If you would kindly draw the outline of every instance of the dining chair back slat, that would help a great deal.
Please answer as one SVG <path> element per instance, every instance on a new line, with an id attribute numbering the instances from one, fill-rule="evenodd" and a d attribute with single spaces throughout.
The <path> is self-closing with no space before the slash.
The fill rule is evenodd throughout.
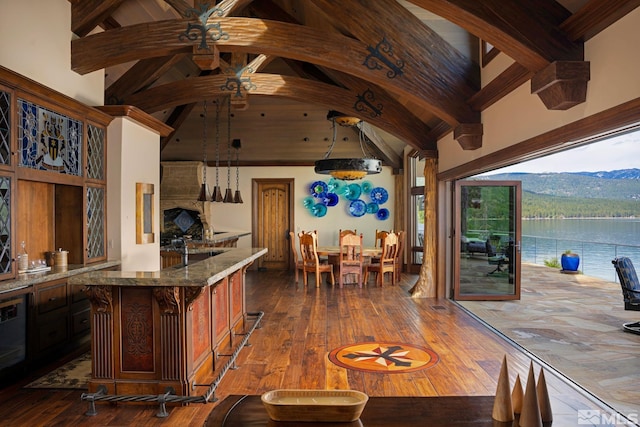
<path id="1" fill-rule="evenodd" d="M 401 276 L 404 259 L 404 255 L 405 233 L 404 231 L 396 231 L 398 243 L 397 246 L 395 264 L 395 278 L 398 283 L 401 279 Z"/>
<path id="2" fill-rule="evenodd" d="M 384 238 L 389 232 L 390 231 L 381 230 L 377 230 L 376 228 L 374 243 L 375 247 L 381 247 L 382 242 Z"/>
<path id="3" fill-rule="evenodd" d="M 296 244 L 296 234 L 293 232 L 289 232 L 290 244 L 294 262 L 295 278 L 296 285 L 299 281 L 299 271 L 303 271 L 303 263 L 301 257 L 298 256 L 299 245 Z"/>
<path id="4" fill-rule="evenodd" d="M 364 263 L 363 248 L 363 238 L 362 234 L 358 235 L 354 234 L 345 234 L 340 236 L 339 249 L 340 247 L 339 257 L 339 285 L 341 289 L 345 283 L 344 279 L 345 275 L 357 275 L 358 279 L 358 286 L 362 288 L 363 278 L 363 267 Z"/>
<path id="5" fill-rule="evenodd" d="M 306 287 L 308 283 L 308 273 L 315 273 L 316 287 L 320 286 L 321 273 L 328 273 L 330 278 L 330 283 L 334 286 L 335 280 L 333 270 L 333 265 L 323 262 L 321 262 L 317 252 L 317 232 L 301 232 L 299 235 L 300 250 L 302 258 L 303 282 Z"/>
<path id="6" fill-rule="evenodd" d="M 395 264 L 398 251 L 398 235 L 390 231 L 385 237 L 381 245 L 382 247 L 382 252 L 379 261 L 373 262 L 367 266 L 364 279 L 365 283 L 368 282 L 369 272 L 373 272 L 376 273 L 376 281 L 379 286 L 382 286 L 384 282 L 384 277 L 386 273 L 391 273 L 391 284 L 395 286 L 396 278 Z"/>

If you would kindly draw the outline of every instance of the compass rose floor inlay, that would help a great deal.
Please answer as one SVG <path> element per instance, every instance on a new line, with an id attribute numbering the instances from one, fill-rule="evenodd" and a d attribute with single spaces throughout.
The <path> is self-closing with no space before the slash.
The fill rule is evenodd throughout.
<path id="1" fill-rule="evenodd" d="M 403 373 L 433 367 L 439 360 L 438 354 L 428 348 L 402 343 L 376 342 L 366 342 L 342 346 L 333 350 L 329 354 L 329 359 L 335 364 L 344 368 L 369 372 L 392 373 Z"/>

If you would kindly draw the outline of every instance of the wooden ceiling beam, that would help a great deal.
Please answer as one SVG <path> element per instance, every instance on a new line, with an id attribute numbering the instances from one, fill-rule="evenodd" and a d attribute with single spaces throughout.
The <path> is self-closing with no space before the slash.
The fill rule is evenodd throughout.
<path id="1" fill-rule="evenodd" d="M 332 70 L 326 70 L 327 75 L 333 80 L 338 82 L 353 93 L 358 94 L 358 98 L 354 100 L 354 110 L 359 112 L 355 115 L 365 121 L 369 121 L 377 116 L 381 116 L 390 111 L 398 118 L 397 125 L 404 127 L 412 128 L 424 135 L 421 146 L 416 148 L 423 150 L 430 150 L 437 146 L 437 140 L 426 137 L 431 131 L 430 127 L 413 114 L 412 112 L 381 88 L 361 79 Z M 360 102 L 360 98 L 364 98 L 363 93 L 367 97 L 366 102 Z M 379 137 L 375 142 L 381 140 Z"/>
<path id="2" fill-rule="evenodd" d="M 160 152 L 171 142 L 175 135 L 178 130 L 187 119 L 195 107 L 195 103 L 191 103 L 175 107 L 166 121 L 166 124 L 172 127 L 175 130 L 167 136 L 161 138 L 160 143 Z"/>
<path id="3" fill-rule="evenodd" d="M 431 102 L 438 104 L 448 112 L 467 107 L 465 101 L 479 89 L 480 72 L 478 65 L 465 57 L 415 16 L 395 0 L 378 0 L 374 2 L 364 2 L 336 0 L 309 0 L 333 21 L 337 21 L 343 26 L 348 28 L 354 36 L 367 45 L 368 51 L 383 54 L 382 49 L 389 48 L 393 52 L 385 58 L 390 61 L 402 62 L 401 75 L 390 77 L 390 81 L 395 79 L 419 81 L 427 87 L 420 89 Z M 457 116 L 466 116 L 468 122 L 479 122 L 480 117 L 470 109 L 466 112 L 460 111 Z M 389 31 L 390 28 L 402 28 L 402 31 Z M 382 65 L 377 59 L 373 59 L 376 65 Z M 368 67 L 375 64 L 370 62 L 364 62 Z M 357 17 L 357 25 L 354 25 L 354 17 Z M 381 51 L 377 50 L 379 44 Z M 450 123 L 455 124 L 458 120 Z"/>
<path id="4" fill-rule="evenodd" d="M 579 61 L 583 60 L 583 45 L 569 39 L 559 26 L 572 14 L 554 0 L 409 0 L 409 1 L 442 17 L 458 25 L 494 46 L 528 69 L 535 72 L 543 69 L 555 60 Z"/>
<path id="5" fill-rule="evenodd" d="M 363 121 L 360 125 L 364 135 L 375 147 L 381 160 L 387 165 L 395 169 L 403 169 L 403 158 L 394 151 L 375 130 L 370 123 Z"/>
<path id="6" fill-rule="evenodd" d="M 640 6 L 640 0 L 591 0 L 560 25 L 560 29 L 564 31 L 570 40 L 575 41 L 584 41 L 588 40 L 639 6 Z"/>
<path id="7" fill-rule="evenodd" d="M 228 39 L 224 38 L 216 42 L 217 47 L 231 51 L 256 52 L 300 60 L 336 69 L 372 82 L 390 92 L 404 96 L 431 113 L 452 124 L 478 122 L 478 113 L 471 110 L 466 103 L 455 104 L 450 100 L 443 104 L 442 93 L 437 82 L 438 75 L 428 75 L 413 67 L 396 68 L 398 63 L 388 62 L 378 62 L 379 68 L 373 69 L 361 65 L 375 59 L 372 53 L 373 47 L 341 35 L 327 33 L 303 26 L 246 18 L 223 18 L 213 21 L 220 23 L 222 31 L 229 35 Z M 139 59 L 191 51 L 194 42 L 182 36 L 190 20 L 170 20 L 161 22 L 140 24 L 83 37 L 72 41 L 72 69 L 82 74 L 110 66 Z M 340 46 L 340 49 L 328 49 L 327 46 Z M 402 78 L 391 78 L 398 75 L 402 71 Z M 396 58 L 403 61 L 411 58 Z"/>
<path id="8" fill-rule="evenodd" d="M 81 1 L 75 1 L 71 3 L 71 28 L 72 32 L 81 37 L 86 35 L 95 28 L 112 15 L 112 14 L 125 0 L 83 0 Z"/>
<path id="9" fill-rule="evenodd" d="M 405 124 L 406 116 L 383 104 L 379 106 L 386 113 L 369 119 L 354 107 L 359 94 L 353 91 L 318 82 L 314 82 L 296 77 L 258 73 L 250 76 L 251 89 L 248 94 L 273 96 L 286 98 L 302 102 L 308 102 L 312 99 L 315 104 L 324 106 L 328 109 L 334 108 L 344 113 L 364 118 L 372 124 L 394 135 L 417 149 L 424 149 L 425 134 L 428 130 L 422 122 L 414 123 L 409 126 Z M 157 86 L 135 94 L 124 100 L 126 104 L 135 105 L 149 113 L 179 105 L 192 103 L 221 96 L 229 95 L 230 91 L 225 89 L 227 76 L 223 75 L 214 75 L 202 77 L 191 78 L 176 82 Z M 434 142 L 429 149 L 437 149 Z"/>
<path id="10" fill-rule="evenodd" d="M 105 103 L 110 104 L 121 104 L 124 98 L 150 85 L 177 63 L 185 57 L 184 55 L 169 55 L 169 56 L 153 58 L 135 63 L 131 68 L 105 90 Z"/>
<path id="11" fill-rule="evenodd" d="M 513 63 L 472 97 L 467 101 L 472 108 L 477 111 L 483 111 L 506 95 L 530 80 L 534 73 L 518 63 Z"/>

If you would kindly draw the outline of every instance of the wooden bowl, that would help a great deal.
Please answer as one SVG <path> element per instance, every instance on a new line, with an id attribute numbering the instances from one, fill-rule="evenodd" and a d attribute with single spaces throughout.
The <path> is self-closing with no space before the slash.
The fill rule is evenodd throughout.
<path id="1" fill-rule="evenodd" d="M 313 390 L 281 389 L 267 392 L 262 395 L 261 399 L 270 418 L 275 421 L 322 422 L 350 422 L 358 420 L 368 400 L 368 396 L 364 393 L 353 390 Z"/>

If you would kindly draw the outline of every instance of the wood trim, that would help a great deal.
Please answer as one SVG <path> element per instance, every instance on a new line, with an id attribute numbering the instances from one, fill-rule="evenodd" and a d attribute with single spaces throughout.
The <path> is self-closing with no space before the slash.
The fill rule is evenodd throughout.
<path id="1" fill-rule="evenodd" d="M 487 42 L 485 40 L 481 40 L 481 65 L 483 69 L 488 64 L 501 52 L 497 48 L 491 45 Z"/>
<path id="2" fill-rule="evenodd" d="M 132 105 L 109 105 L 97 107 L 98 109 L 116 117 L 126 116 L 149 128 L 160 134 L 160 136 L 165 137 L 172 133 L 174 129 L 137 107 Z"/>
<path id="3" fill-rule="evenodd" d="M 640 0 L 590 0 L 580 9 L 561 24 L 560 29 L 566 33 L 568 38 L 575 41 L 580 40 L 584 41 L 588 40 L 599 33 L 636 8 L 640 5 Z"/>
<path id="4" fill-rule="evenodd" d="M 14 72 L 0 65 L 0 82 L 8 87 L 13 88 L 16 97 L 24 98 L 37 101 L 40 105 L 49 107 L 55 110 L 61 110 L 66 114 L 78 119 L 91 120 L 106 127 L 114 118 L 102 112 L 96 108 L 88 106 L 74 99 Z"/>
<path id="5" fill-rule="evenodd" d="M 472 97 L 468 101 L 469 105 L 475 110 L 479 111 L 483 111 L 528 81 L 535 74 L 518 63 L 514 63 L 486 85 Z"/>
<path id="6" fill-rule="evenodd" d="M 600 139 L 632 130 L 640 125 L 640 97 L 565 125 L 528 139 L 447 170 L 438 173 L 438 181 L 448 181 L 462 178 L 513 164 L 581 145 Z"/>

